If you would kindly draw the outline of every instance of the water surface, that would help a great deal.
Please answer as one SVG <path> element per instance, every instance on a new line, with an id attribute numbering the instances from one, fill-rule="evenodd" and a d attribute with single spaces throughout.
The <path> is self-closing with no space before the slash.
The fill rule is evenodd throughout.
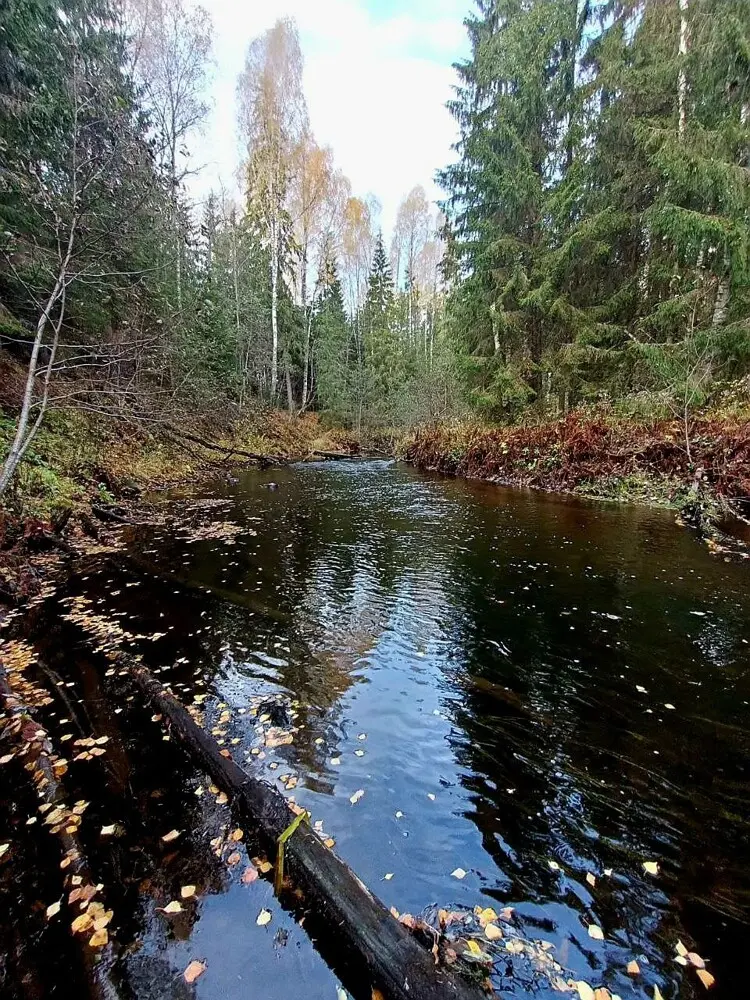
<path id="1" fill-rule="evenodd" d="M 665 511 L 578 500 L 428 476 L 391 462 L 304 464 L 178 492 L 163 501 L 187 508 L 197 502 L 215 518 L 242 527 L 235 537 L 191 540 L 172 525 L 131 532 L 131 562 L 93 561 L 71 592 L 89 598 L 92 611 L 143 637 L 130 642 L 154 668 L 178 666 L 166 672 L 183 698 L 206 692 L 208 713 L 243 766 L 280 786 L 280 775 L 298 778 L 291 793 L 336 840 L 336 850 L 388 906 L 416 914 L 429 905 L 514 907 L 514 928 L 529 939 L 550 942 L 567 975 L 626 996 L 692 997 L 705 993 L 694 972 L 674 962 L 678 940 L 705 958 L 717 981 L 713 995 L 732 998 L 745 991 L 745 945 L 750 914 L 750 649 L 748 569 L 717 560 Z M 287 998 L 291 991 L 334 1000 L 338 980 L 292 916 L 277 906 L 269 883 L 241 884 L 246 858 L 232 866 L 212 851 L 211 840 L 233 824 L 175 745 L 124 697 L 118 714 L 98 688 L 102 675 L 63 634 L 48 643 L 47 658 L 77 697 L 102 706 L 99 724 L 115 735 L 108 778 L 81 777 L 95 821 L 122 823 L 117 852 L 92 840 L 92 851 L 115 898 L 125 982 L 136 997 Z M 246 711 L 254 696 L 274 692 L 299 703 L 296 741 L 258 759 L 254 723 Z M 495 965 L 493 983 L 505 996 L 562 996 L 523 955 Z M 157 910 L 187 882 L 199 886 L 198 900 L 170 922 Z M 182 969 L 196 956 L 209 968 L 191 989 L 179 979 Z M 159 837 L 172 826 L 189 831 L 167 855 Z M 274 916 L 265 928 L 254 923 L 261 906 Z M 591 923 L 603 929 L 603 942 L 588 935 Z M 658 876 L 645 872 L 643 861 L 657 861 Z M 631 959 L 641 967 L 635 978 L 625 971 Z"/>

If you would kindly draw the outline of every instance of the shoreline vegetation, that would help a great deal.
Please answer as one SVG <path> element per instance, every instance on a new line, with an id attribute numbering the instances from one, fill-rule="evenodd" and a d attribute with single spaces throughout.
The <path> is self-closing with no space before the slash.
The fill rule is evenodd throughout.
<path id="1" fill-rule="evenodd" d="M 50 549 L 74 554 L 111 525 L 136 522 L 149 507 L 147 493 L 186 484 L 236 476 L 242 469 L 337 457 L 391 457 L 438 474 L 596 499 L 644 504 L 674 509 L 677 523 L 696 530 L 715 554 L 748 558 L 745 542 L 750 492 L 750 421 L 736 413 L 705 415 L 692 421 L 687 446 L 682 423 L 676 420 L 624 420 L 600 413 L 578 413 L 534 424 L 501 426 L 462 421 L 424 425 L 408 432 L 391 430 L 361 434 L 327 426 L 316 413 L 298 416 L 267 409 L 238 422 L 197 420 L 146 425 L 108 419 L 74 410 L 52 413 L 0 508 L 0 600 L 11 606 L 39 594 Z M 7 435 L 12 421 L 0 410 L 0 432 Z M 728 533 L 730 523 L 740 530 Z"/>

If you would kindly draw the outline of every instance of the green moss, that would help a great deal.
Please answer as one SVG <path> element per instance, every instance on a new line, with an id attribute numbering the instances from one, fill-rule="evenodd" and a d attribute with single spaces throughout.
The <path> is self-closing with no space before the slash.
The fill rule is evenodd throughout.
<path id="1" fill-rule="evenodd" d="M 683 482 L 669 478 L 637 473 L 625 476 L 607 476 L 593 480 L 587 480 L 579 484 L 575 492 L 586 497 L 670 508 L 681 511 L 687 501 L 690 490 Z"/>

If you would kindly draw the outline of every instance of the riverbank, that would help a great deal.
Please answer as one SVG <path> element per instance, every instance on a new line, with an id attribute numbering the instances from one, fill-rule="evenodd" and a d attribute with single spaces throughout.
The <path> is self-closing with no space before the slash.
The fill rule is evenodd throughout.
<path id="1" fill-rule="evenodd" d="M 0 509 L 0 602 L 16 605 L 39 593 L 50 570 L 50 553 L 80 551 L 96 541 L 108 525 L 148 516 L 145 492 L 212 478 L 233 477 L 239 468 L 292 462 L 330 453 L 357 454 L 358 442 L 345 432 L 324 428 L 314 413 L 296 417 L 280 411 L 260 410 L 234 423 L 205 419 L 163 421 L 149 425 L 107 418 L 77 410 L 50 412 Z M 13 430 L 13 420 L 0 409 L 0 452 L 5 452 Z"/>
<path id="2" fill-rule="evenodd" d="M 734 503 L 750 496 L 750 422 L 744 417 L 696 419 L 691 428 L 687 446 L 683 426 L 679 421 L 635 422 L 572 414 L 562 420 L 529 426 L 493 427 L 461 423 L 419 429 L 402 447 L 404 458 L 421 468 L 466 478 L 476 478 L 504 484 L 597 497 L 626 500 L 682 509 L 699 488 L 718 503 Z"/>

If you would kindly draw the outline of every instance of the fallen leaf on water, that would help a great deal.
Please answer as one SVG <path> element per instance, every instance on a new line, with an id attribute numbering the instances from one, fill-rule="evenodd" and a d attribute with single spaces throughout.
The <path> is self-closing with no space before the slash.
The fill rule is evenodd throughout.
<path id="1" fill-rule="evenodd" d="M 248 865 L 244 871 L 241 879 L 244 884 L 250 884 L 255 881 L 258 877 L 258 872 L 256 868 L 252 865 Z"/>
<path id="2" fill-rule="evenodd" d="M 664 1000 L 663 996 L 658 986 L 659 985 L 654 985 L 653 1000 Z"/>
<path id="3" fill-rule="evenodd" d="M 371 1000 L 385 1000 L 383 994 L 376 988 L 372 988 Z"/>
<path id="4" fill-rule="evenodd" d="M 587 871 L 586 878 L 586 882 L 594 888 L 596 884 L 596 880 L 595 876 L 591 873 Z"/>
<path id="5" fill-rule="evenodd" d="M 710 989 L 715 982 L 715 978 L 711 973 L 704 969 L 696 969 L 697 975 L 706 989 Z"/>
<path id="6" fill-rule="evenodd" d="M 609 990 L 603 987 L 598 987 L 594 992 L 595 1000 L 612 1000 L 612 995 L 610 994 Z"/>
<path id="7" fill-rule="evenodd" d="M 682 957 L 688 956 L 688 950 L 682 942 L 678 940 L 675 947 L 678 954 Z"/>
<path id="8" fill-rule="evenodd" d="M 364 733 L 360 733 L 357 737 L 358 740 L 362 741 L 367 739 L 367 735 Z"/>
<path id="9" fill-rule="evenodd" d="M 665 703 L 664 707 L 669 710 L 676 710 L 674 705 L 670 703 Z"/>
<path id="10" fill-rule="evenodd" d="M 354 754 L 359 757 L 361 757 L 365 755 L 365 751 L 361 750 L 362 749 L 358 749 L 354 751 Z"/>
<path id="11" fill-rule="evenodd" d="M 705 969 L 705 963 L 701 956 L 694 952 L 687 953 L 687 957 L 691 964 L 698 969 Z"/>
<path id="12" fill-rule="evenodd" d="M 227 865 L 233 866 L 239 863 L 241 859 L 241 856 L 239 852 L 233 852 L 227 859 Z"/>
<path id="13" fill-rule="evenodd" d="M 184 971 L 183 976 L 185 980 L 188 984 L 192 984 L 195 980 L 205 972 L 207 968 L 207 963 L 197 960 L 192 960 Z"/>
<path id="14" fill-rule="evenodd" d="M 92 928 L 93 926 L 93 917 L 88 913 L 82 913 L 71 922 L 71 929 L 73 933 L 82 933 Z"/>
<path id="15" fill-rule="evenodd" d="M 110 824 L 112 825 L 103 826 L 101 829 L 101 836 L 110 836 L 114 835 L 116 828 L 116 824 Z"/>
<path id="16" fill-rule="evenodd" d="M 387 873 L 383 876 L 384 880 L 390 880 L 394 877 L 393 876 L 394 873 Z"/>
<path id="17" fill-rule="evenodd" d="M 327 848 L 332 849 L 335 844 L 335 840 L 332 838 L 326 838 L 328 839 L 324 840 L 324 844 Z"/>
<path id="18" fill-rule="evenodd" d="M 657 875 L 659 870 L 658 863 L 654 861 L 647 861 L 643 863 L 643 867 L 646 873 L 653 875 Z"/>
<path id="19" fill-rule="evenodd" d="M 485 936 L 490 940 L 496 940 L 503 937 L 502 931 L 495 923 L 488 923 L 485 928 Z"/>
<path id="20" fill-rule="evenodd" d="M 431 801 L 435 801 L 436 796 L 432 793 L 427 793 L 427 796 Z"/>
<path id="21" fill-rule="evenodd" d="M 272 868 L 273 866 L 268 860 L 264 860 L 256 864 L 259 870 L 259 871 L 264 874 L 268 873 Z"/>
<path id="22" fill-rule="evenodd" d="M 258 926 L 264 926 L 268 924 L 272 919 L 272 915 L 270 911 L 266 909 L 262 909 L 257 917 L 256 922 Z"/>
<path id="23" fill-rule="evenodd" d="M 228 797 L 226 793 L 222 791 L 216 797 L 216 803 L 220 805 L 226 804 L 228 801 Z"/>
<path id="24" fill-rule="evenodd" d="M 596 940 L 604 940 L 604 935 L 602 929 L 598 925 L 592 924 L 588 926 L 588 933 L 590 937 Z"/>
<path id="25" fill-rule="evenodd" d="M 647 689 L 641 685 L 636 685 L 636 690 L 641 693 L 647 693 Z"/>
<path id="26" fill-rule="evenodd" d="M 364 790 L 359 788 L 350 798 L 351 804 L 355 804 L 361 799 L 364 794 Z"/>
<path id="27" fill-rule="evenodd" d="M 168 903 L 166 907 L 160 908 L 162 912 L 168 914 L 172 914 L 182 912 L 183 908 L 179 901 L 173 900 Z"/>
<path id="28" fill-rule="evenodd" d="M 558 871 L 560 870 L 560 866 L 557 862 L 553 860 L 549 860 L 548 863 L 550 869 L 554 871 Z"/>
<path id="29" fill-rule="evenodd" d="M 604 875 L 607 877 L 611 877 L 614 871 L 610 868 L 606 868 L 608 869 L 604 869 Z"/>
<path id="30" fill-rule="evenodd" d="M 459 867 L 454 870 L 451 874 L 454 877 L 458 879 L 462 879 L 467 875 L 466 871 Z"/>
<path id="31" fill-rule="evenodd" d="M 485 925 L 498 919 L 497 913 L 490 906 L 483 909 L 479 909 L 477 915 L 481 926 L 485 928 Z"/>
<path id="32" fill-rule="evenodd" d="M 186 899 L 190 898 L 194 896 L 196 892 L 196 886 L 192 885 L 181 886 L 181 898 Z"/>
<path id="33" fill-rule="evenodd" d="M 632 960 L 628 962 L 626 969 L 627 973 L 634 976 L 640 974 L 640 968 L 636 960 Z"/>
<path id="34" fill-rule="evenodd" d="M 47 919 L 50 919 L 58 914 L 60 911 L 61 902 L 58 899 L 58 901 L 48 906 L 46 912 Z"/>
<path id="35" fill-rule="evenodd" d="M 348 994 L 340 985 L 337 989 L 337 1000 L 348 1000 Z"/>
<path id="36" fill-rule="evenodd" d="M 181 831 L 176 830 L 172 830 L 166 834 L 162 837 L 162 841 L 166 843 L 171 842 L 177 839 L 180 835 Z"/>
<path id="37" fill-rule="evenodd" d="M 595 996 L 594 991 L 590 985 L 584 981 L 577 981 L 575 984 L 580 1000 L 595 1000 Z"/>
<path id="38" fill-rule="evenodd" d="M 108 933 L 106 929 L 102 928 L 96 930 L 89 940 L 89 945 L 92 947 L 104 947 L 108 942 Z"/>
<path id="39" fill-rule="evenodd" d="M 244 833 L 242 829 L 238 828 L 231 832 L 230 839 L 237 842 L 243 839 Z"/>
<path id="40" fill-rule="evenodd" d="M 330 762 L 332 766 L 339 766 L 341 762 L 339 757 L 333 757 Z"/>
<path id="41" fill-rule="evenodd" d="M 10 847 L 11 846 L 7 843 L 3 844 L 0 844 L 0 858 L 2 858 L 6 853 L 9 849 Z"/>

